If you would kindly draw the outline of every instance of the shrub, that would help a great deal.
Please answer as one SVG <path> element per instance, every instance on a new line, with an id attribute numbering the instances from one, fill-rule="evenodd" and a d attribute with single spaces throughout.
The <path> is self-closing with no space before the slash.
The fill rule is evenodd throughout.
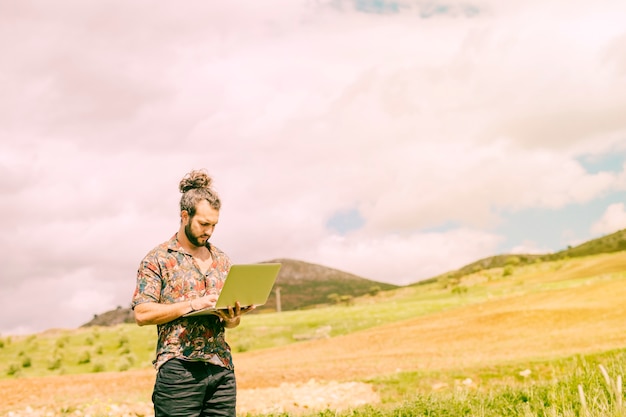
<path id="1" fill-rule="evenodd" d="M 83 351 L 82 351 L 78 358 L 78 363 L 79 365 L 86 364 L 91 362 L 91 356 L 89 351 L 85 350 Z"/>
<path id="2" fill-rule="evenodd" d="M 30 357 L 26 356 L 25 355 L 22 359 L 22 367 L 24 368 L 28 368 L 32 366 L 32 362 Z"/>
<path id="3" fill-rule="evenodd" d="M 118 371 L 126 371 L 132 367 L 134 365 L 135 361 L 135 357 L 131 355 L 126 355 L 122 357 L 118 363 L 118 368 L 117 366 Z"/>
<path id="4" fill-rule="evenodd" d="M 97 362 L 93 363 L 92 371 L 93 373 L 104 372 L 105 368 L 104 364 L 101 362 Z"/>
<path id="5" fill-rule="evenodd" d="M 372 286 L 371 288 L 370 286 L 369 292 L 368 290 L 369 295 L 374 296 L 378 294 L 381 290 L 381 287 L 379 286 Z"/>
<path id="6" fill-rule="evenodd" d="M 340 295 L 339 301 L 343 304 L 348 306 L 353 304 L 354 303 L 354 299 L 353 296 L 349 295 L 342 295 L 341 297 Z"/>
<path id="7" fill-rule="evenodd" d="M 20 372 L 20 366 L 16 363 L 12 363 L 7 367 L 6 374 L 9 376 L 14 376 L 19 374 Z"/>
<path id="8" fill-rule="evenodd" d="M 62 359 L 59 357 L 53 357 L 53 358 L 49 360 L 47 368 L 49 370 L 56 370 L 61 368 L 62 363 Z"/>
<path id="9" fill-rule="evenodd" d="M 465 286 L 457 285 L 452 288 L 451 292 L 454 294 L 460 295 L 465 294 L 468 292 L 468 288 Z"/>
<path id="10" fill-rule="evenodd" d="M 65 347 L 67 341 L 65 337 L 60 337 L 62 338 L 57 339 L 55 345 L 57 348 L 61 348 L 61 349 Z"/>
<path id="11" fill-rule="evenodd" d="M 118 342 L 118 348 L 121 347 L 126 346 L 129 344 L 129 340 L 127 336 L 125 335 L 121 335 Z"/>

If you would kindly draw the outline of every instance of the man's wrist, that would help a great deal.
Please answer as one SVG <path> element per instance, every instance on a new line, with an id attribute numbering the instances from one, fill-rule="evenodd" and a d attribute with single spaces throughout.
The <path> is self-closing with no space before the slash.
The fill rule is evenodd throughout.
<path id="1" fill-rule="evenodd" d="M 189 300 L 189 306 L 191 310 L 189 311 L 192 312 L 196 311 L 196 310 L 193 305 L 193 300 Z"/>

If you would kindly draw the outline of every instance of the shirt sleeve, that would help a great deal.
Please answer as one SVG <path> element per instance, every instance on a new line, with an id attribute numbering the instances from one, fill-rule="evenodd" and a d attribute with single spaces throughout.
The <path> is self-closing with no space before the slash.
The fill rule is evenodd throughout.
<path id="1" fill-rule="evenodd" d="M 138 269 L 136 286 L 130 307 L 133 309 L 139 304 L 147 302 L 159 302 L 162 285 L 162 276 L 160 266 L 155 256 L 147 255 L 142 261 Z"/>

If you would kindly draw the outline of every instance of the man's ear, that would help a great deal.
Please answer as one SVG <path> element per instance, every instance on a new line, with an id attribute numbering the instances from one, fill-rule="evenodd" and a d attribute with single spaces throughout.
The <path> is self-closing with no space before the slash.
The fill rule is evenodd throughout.
<path id="1" fill-rule="evenodd" d="M 189 219 L 189 214 L 187 210 L 182 210 L 181 213 L 181 221 L 183 224 L 187 224 Z"/>

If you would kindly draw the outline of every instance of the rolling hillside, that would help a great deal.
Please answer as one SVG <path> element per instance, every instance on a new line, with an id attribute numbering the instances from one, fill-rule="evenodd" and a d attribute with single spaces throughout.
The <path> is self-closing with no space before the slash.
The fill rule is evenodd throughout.
<path id="1" fill-rule="evenodd" d="M 595 239 L 588 241 L 574 247 L 569 247 L 565 249 L 554 253 L 542 254 L 504 254 L 488 257 L 471 263 L 456 270 L 450 271 L 432 278 L 412 284 L 417 285 L 432 282 L 451 280 L 455 281 L 466 275 L 489 269 L 513 266 L 527 265 L 539 262 L 545 262 L 563 259 L 587 256 L 604 253 L 611 253 L 626 250 L 626 228 L 614 233 Z"/>

